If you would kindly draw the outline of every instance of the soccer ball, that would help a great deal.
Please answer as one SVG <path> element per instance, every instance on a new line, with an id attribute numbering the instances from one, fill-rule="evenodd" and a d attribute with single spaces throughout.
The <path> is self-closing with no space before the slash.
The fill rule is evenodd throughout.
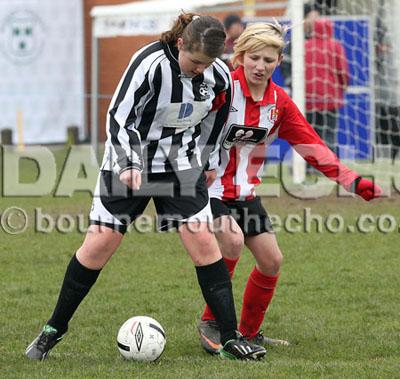
<path id="1" fill-rule="evenodd" d="M 119 330 L 117 338 L 118 349 L 123 357 L 129 360 L 142 361 L 153 361 L 160 357 L 165 348 L 166 340 L 164 329 L 162 327 L 157 321 L 150 317 L 144 316 L 136 316 L 129 319 L 123 324 Z"/>

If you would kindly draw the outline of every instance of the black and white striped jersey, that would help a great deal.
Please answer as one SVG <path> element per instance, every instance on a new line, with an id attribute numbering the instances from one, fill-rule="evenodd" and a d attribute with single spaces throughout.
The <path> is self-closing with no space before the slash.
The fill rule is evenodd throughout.
<path id="1" fill-rule="evenodd" d="M 113 96 L 107 115 L 107 135 L 106 148 L 102 166 L 102 170 L 111 170 L 118 174 L 125 170 L 133 167 L 151 173 L 175 172 L 203 166 L 207 163 L 211 169 L 218 164 L 218 153 L 219 139 L 228 114 L 232 95 L 229 70 L 219 58 L 201 74 L 192 78 L 186 77 L 181 73 L 177 59 L 178 53 L 176 47 L 157 41 L 144 47 L 134 54 Z"/>

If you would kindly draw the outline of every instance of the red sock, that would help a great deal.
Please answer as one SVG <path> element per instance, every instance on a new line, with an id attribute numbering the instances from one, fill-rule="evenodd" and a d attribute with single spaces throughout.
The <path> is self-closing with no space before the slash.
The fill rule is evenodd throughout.
<path id="1" fill-rule="evenodd" d="M 235 259 L 230 259 L 223 257 L 224 260 L 228 269 L 231 279 L 232 279 L 235 268 L 239 258 Z M 205 321 L 208 320 L 215 320 L 215 317 L 208 305 L 206 303 L 206 305 L 205 309 L 201 318 L 201 320 Z"/>
<path id="2" fill-rule="evenodd" d="M 250 275 L 245 289 L 239 331 L 245 336 L 252 339 L 259 331 L 269 304 L 274 294 L 275 289 L 279 274 L 275 276 L 266 276 L 254 267 L 254 268 Z"/>

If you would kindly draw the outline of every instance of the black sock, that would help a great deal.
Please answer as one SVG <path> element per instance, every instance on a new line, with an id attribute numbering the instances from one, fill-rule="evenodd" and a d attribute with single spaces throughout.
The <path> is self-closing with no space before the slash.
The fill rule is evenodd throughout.
<path id="1" fill-rule="evenodd" d="M 99 275 L 101 270 L 94 270 L 87 268 L 80 263 L 74 254 L 67 268 L 56 306 L 52 315 L 48 322 L 48 324 L 57 329 L 60 335 L 64 334 L 68 328 L 68 323 L 81 302 L 87 294 Z"/>
<path id="2" fill-rule="evenodd" d="M 237 322 L 231 283 L 229 272 L 223 259 L 209 265 L 203 266 L 196 266 L 196 270 L 200 286 L 205 300 L 215 316 L 220 328 L 221 336 L 221 343 L 224 345 L 226 341 L 236 338 Z"/>

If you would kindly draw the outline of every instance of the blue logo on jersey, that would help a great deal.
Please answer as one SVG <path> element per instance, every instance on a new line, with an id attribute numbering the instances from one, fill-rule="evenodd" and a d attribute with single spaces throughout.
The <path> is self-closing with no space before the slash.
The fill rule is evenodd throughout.
<path id="1" fill-rule="evenodd" d="M 179 112 L 178 119 L 182 119 L 190 116 L 193 112 L 193 104 L 189 103 L 182 103 Z"/>

